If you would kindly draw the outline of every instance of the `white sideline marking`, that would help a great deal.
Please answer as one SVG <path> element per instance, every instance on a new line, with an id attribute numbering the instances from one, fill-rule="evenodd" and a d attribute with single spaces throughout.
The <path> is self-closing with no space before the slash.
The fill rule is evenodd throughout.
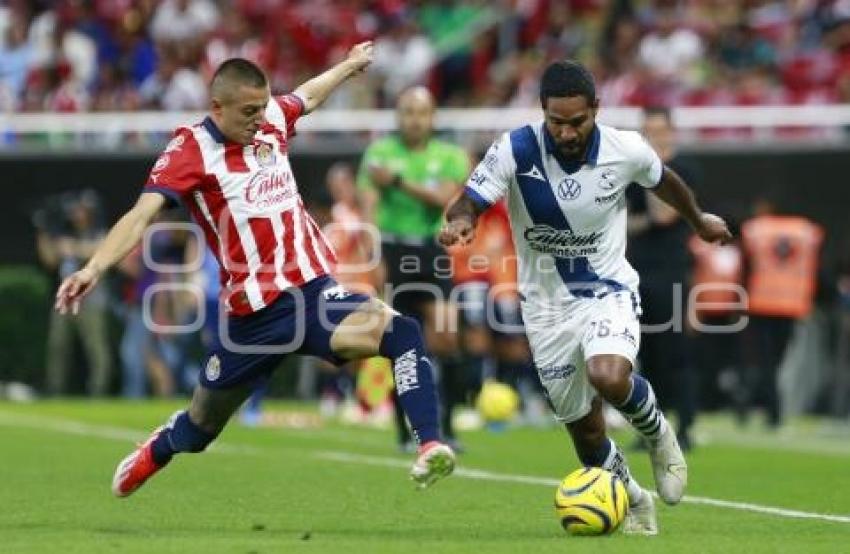
<path id="1" fill-rule="evenodd" d="M 25 416 L 0 412 L 0 424 L 7 426 L 21 426 L 35 429 L 56 431 L 63 433 L 97 437 L 106 439 L 135 442 L 141 442 L 147 438 L 147 434 L 133 429 L 82 423 L 71 420 L 46 418 L 39 416 Z"/>
<path id="2" fill-rule="evenodd" d="M 54 431 L 62 433 L 101 438 L 126 442 L 140 443 L 148 438 L 151 432 L 142 432 L 134 429 L 94 424 L 89 424 L 71 420 L 48 418 L 37 416 L 23 416 L 0 411 L 0 425 L 25 427 L 38 430 Z M 234 445 L 217 443 L 210 446 L 209 450 L 214 450 L 221 453 L 234 454 L 264 454 L 263 450 L 255 447 L 244 445 Z"/>
<path id="3" fill-rule="evenodd" d="M 700 504 L 798 519 L 814 519 L 842 523 L 850 523 L 850 516 L 817 513 L 794 510 L 756 504 L 723 500 L 705 497 L 686 496 L 681 501 L 693 504 Z M 459 467 L 454 470 L 454 475 L 471 479 L 539 485 L 554 487 L 558 485 L 560 481 L 556 479 L 530 476 L 497 473 L 483 470 Z M 408 467 L 410 463 L 396 458 L 369 456 L 342 452 L 319 452 L 316 456 L 326 459 L 341 462 L 394 467 Z"/>
<path id="4" fill-rule="evenodd" d="M 551 478 L 517 475 L 495 473 L 487 471 L 461 467 L 456 467 L 452 475 L 473 479 L 550 486 L 557 486 L 559 481 Z M 346 463 L 356 463 L 368 465 L 409 468 L 410 462 L 396 458 L 372 456 L 335 451 L 324 451 L 316 453 L 317 458 Z"/>
<path id="5" fill-rule="evenodd" d="M 0 425 L 11 426 L 23 426 L 34 429 L 101 438 L 126 442 L 140 442 L 146 438 L 148 434 L 132 429 L 102 425 L 89 424 L 69 420 L 12 414 L 0 411 Z M 757 504 L 686 495 L 683 499 L 684 503 L 699 504 L 797 519 L 811 519 L 842 523 L 850 523 L 850 516 L 818 513 L 787 509 Z M 553 487 L 559 485 L 559 479 L 511 474 L 506 474 L 471 468 L 457 467 L 453 475 L 470 479 L 515 483 Z M 408 469 L 410 462 L 398 458 L 365 455 L 336 451 L 320 451 L 314 453 L 316 458 L 338 462 Z M 225 444 L 217 443 L 210 449 L 221 453 L 234 454 L 267 455 L 276 451 L 244 445 Z"/>

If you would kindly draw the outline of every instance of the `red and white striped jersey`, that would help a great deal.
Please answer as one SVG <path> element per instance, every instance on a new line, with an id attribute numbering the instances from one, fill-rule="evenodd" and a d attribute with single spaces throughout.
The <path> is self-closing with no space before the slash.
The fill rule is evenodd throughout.
<path id="1" fill-rule="evenodd" d="M 182 202 L 202 229 L 208 244 L 221 266 L 222 298 L 229 312 L 236 315 L 253 313 L 274 301 L 283 290 L 298 286 L 332 272 L 336 257 L 329 243 L 303 205 L 288 159 L 287 142 L 294 134 L 294 124 L 304 111 L 303 101 L 295 94 L 271 98 L 266 110 L 266 121 L 257 132 L 251 145 L 243 145 L 227 140 L 209 117 L 195 126 L 178 128 L 170 142 L 155 163 L 145 186 L 144 192 L 158 192 Z"/>

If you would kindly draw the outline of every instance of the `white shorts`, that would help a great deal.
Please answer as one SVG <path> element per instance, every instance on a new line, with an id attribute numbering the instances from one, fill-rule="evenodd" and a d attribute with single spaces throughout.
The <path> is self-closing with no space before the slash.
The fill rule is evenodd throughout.
<path id="1" fill-rule="evenodd" d="M 634 365 L 640 342 L 639 306 L 637 296 L 629 291 L 623 291 L 596 298 L 578 300 L 561 314 L 539 314 L 533 305 L 522 304 L 527 333 L 535 364 L 542 383 L 546 389 L 558 420 L 567 423 L 579 420 L 590 412 L 592 400 L 598 394 L 587 378 L 586 360 L 595 355 L 613 354 L 625 357 Z"/>

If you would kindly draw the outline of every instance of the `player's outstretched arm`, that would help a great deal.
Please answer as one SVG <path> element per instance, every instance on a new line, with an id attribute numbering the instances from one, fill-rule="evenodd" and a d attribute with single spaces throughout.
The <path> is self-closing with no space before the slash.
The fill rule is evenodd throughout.
<path id="1" fill-rule="evenodd" d="M 437 237 L 441 244 L 447 247 L 455 245 L 468 245 L 474 238 L 478 218 L 485 209 L 475 202 L 465 191 L 451 204 L 446 213 L 446 221 Z"/>
<path id="2" fill-rule="evenodd" d="M 332 67 L 323 73 L 309 80 L 298 87 L 294 92 L 305 102 L 305 114 L 309 113 L 322 104 L 333 91 L 342 83 L 349 78 L 363 71 L 373 61 L 373 45 L 370 40 L 356 45 L 351 48 L 346 59 Z"/>
<path id="3" fill-rule="evenodd" d="M 139 242 L 148 224 L 165 203 L 165 197 L 158 193 L 142 193 L 133 208 L 126 213 L 110 230 L 89 261 L 83 268 L 67 277 L 60 286 L 57 292 L 54 308 L 62 314 L 68 313 L 69 309 L 74 314 L 78 313 L 81 301 L 95 287 L 103 273 L 126 256 Z"/>
<path id="4" fill-rule="evenodd" d="M 653 191 L 659 198 L 678 211 L 681 216 L 688 222 L 702 239 L 708 242 L 718 242 L 725 243 L 731 240 L 732 236 L 724 220 L 718 216 L 713 214 L 702 212 L 697 203 L 693 192 L 684 182 L 679 175 L 665 165 L 660 183 Z"/>

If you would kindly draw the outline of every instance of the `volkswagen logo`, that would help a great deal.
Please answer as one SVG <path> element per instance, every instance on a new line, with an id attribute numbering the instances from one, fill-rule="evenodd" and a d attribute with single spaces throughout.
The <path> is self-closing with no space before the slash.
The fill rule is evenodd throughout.
<path id="1" fill-rule="evenodd" d="M 579 182 L 570 178 L 568 178 L 561 181 L 558 185 L 558 196 L 563 200 L 573 200 L 579 196 L 581 191 L 581 186 Z"/>

